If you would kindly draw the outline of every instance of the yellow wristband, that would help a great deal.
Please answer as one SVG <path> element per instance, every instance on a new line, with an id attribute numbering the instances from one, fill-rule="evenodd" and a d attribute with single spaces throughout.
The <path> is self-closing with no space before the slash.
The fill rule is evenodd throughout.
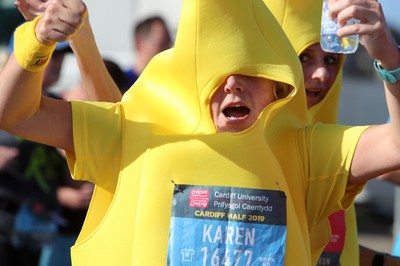
<path id="1" fill-rule="evenodd" d="M 29 71 L 33 72 L 37 72 L 43 70 L 47 65 L 56 46 L 56 42 L 50 45 L 43 44 L 37 40 L 35 33 L 35 27 L 41 16 L 37 16 L 33 21 L 27 22 L 17 28 L 14 34 L 14 55 L 16 59 L 20 66 Z"/>

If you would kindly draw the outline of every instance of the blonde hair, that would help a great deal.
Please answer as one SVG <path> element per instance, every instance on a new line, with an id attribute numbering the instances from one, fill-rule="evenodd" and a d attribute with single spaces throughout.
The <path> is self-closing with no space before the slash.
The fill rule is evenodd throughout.
<path id="1" fill-rule="evenodd" d="M 282 99 L 288 96 L 289 94 L 292 90 L 292 86 L 288 84 L 281 82 L 276 82 L 275 88 L 274 89 L 274 93 L 276 100 Z"/>

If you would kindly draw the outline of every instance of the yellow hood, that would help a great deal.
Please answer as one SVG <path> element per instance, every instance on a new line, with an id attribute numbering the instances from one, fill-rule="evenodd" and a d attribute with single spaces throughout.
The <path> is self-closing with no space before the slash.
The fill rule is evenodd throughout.
<path id="1" fill-rule="evenodd" d="M 278 1 L 274 0 L 263 0 L 281 25 L 295 49 L 296 52 L 299 56 L 307 47 L 320 41 L 320 29 L 322 10 L 322 0 L 306 0 L 302 1 L 296 0 L 282 0 Z M 341 58 L 339 72 L 331 88 L 323 100 L 319 103 L 313 106 L 309 111 L 310 118 L 313 123 L 319 122 L 328 123 L 336 123 L 342 83 L 342 69 L 345 57 L 342 54 Z"/>
<path id="2" fill-rule="evenodd" d="M 264 121 L 278 110 L 285 112 L 287 117 L 281 127 L 297 127 L 303 125 L 307 122 L 304 87 L 301 66 L 294 51 L 282 29 L 265 5 L 262 0 L 252 0 L 248 1 L 238 0 L 184 0 L 182 8 L 182 12 L 176 40 L 175 47 L 159 54 L 153 58 L 138 80 L 124 97 L 122 101 L 125 106 L 127 118 L 156 125 L 158 134 L 207 134 L 216 133 L 210 114 L 210 98 L 218 86 L 231 74 L 238 74 L 254 76 L 280 81 L 292 85 L 294 89 L 290 96 L 281 102 L 288 102 L 283 109 L 279 108 L 284 104 L 274 103 L 269 112 L 264 112 Z"/>

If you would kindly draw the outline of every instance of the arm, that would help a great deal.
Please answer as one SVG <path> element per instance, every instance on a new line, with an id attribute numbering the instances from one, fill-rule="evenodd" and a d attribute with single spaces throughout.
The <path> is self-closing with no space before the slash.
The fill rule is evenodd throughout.
<path id="1" fill-rule="evenodd" d="M 382 175 L 377 178 L 382 180 L 391 182 L 398 185 L 399 183 L 400 185 L 400 170 L 396 170 L 396 171 L 389 172 Z"/>
<path id="2" fill-rule="evenodd" d="M 81 187 L 77 188 L 72 187 L 68 186 L 60 186 L 57 190 L 57 198 L 61 205 L 71 209 L 79 210 L 83 210 L 88 208 L 92 196 L 93 190 L 93 184 L 86 182 L 81 185 Z"/>
<path id="3" fill-rule="evenodd" d="M 68 151 L 73 151 L 72 127 L 72 114 L 70 103 L 65 102 L 52 99 L 42 96 L 41 89 L 43 73 L 43 69 L 36 71 L 29 71 L 24 68 L 18 63 L 13 53 L 0 75 L 0 127 L 15 135 L 34 141 L 58 147 Z M 38 46 L 48 48 L 56 41 L 65 41 L 78 29 L 83 21 L 83 17 L 86 9 L 83 3 L 78 0 L 73 0 L 46 10 L 42 17 L 35 26 L 35 30 L 37 41 L 33 36 L 34 41 Z M 28 50 L 32 47 L 29 45 L 24 48 Z M 23 46 L 23 42 L 20 41 L 19 45 Z M 34 25 L 32 22 L 26 25 Z M 54 0 L 52 3 L 58 4 Z"/>
<path id="4" fill-rule="evenodd" d="M 101 56 L 95 41 L 94 35 L 92 31 L 88 17 L 86 17 L 83 27 L 74 35 L 70 43 L 76 57 L 81 74 L 82 84 L 88 96 L 88 100 L 97 101 L 101 101 L 116 102 L 121 100 L 122 94 L 107 70 Z M 26 0 L 17 0 L 16 5 L 26 20 L 31 20 L 45 11 L 51 2 L 50 0 L 30 0 L 29 2 Z"/>
<path id="5" fill-rule="evenodd" d="M 353 159 L 350 171 L 349 183 L 355 183 L 362 182 L 380 175 L 387 172 L 400 169 L 400 81 L 395 84 L 384 84 L 386 97 L 391 123 L 389 124 L 370 127 L 363 133 L 358 143 Z M 390 70 L 400 67 L 400 55 L 395 41 L 387 25 L 380 3 L 373 0 L 356 0 L 352 1 L 340 0 L 330 0 L 330 7 L 331 17 L 338 17 L 338 22 L 343 27 L 336 32 L 341 36 L 356 34 L 360 34 L 360 42 L 364 46 L 371 57 L 377 60 L 383 68 Z M 362 21 L 357 25 L 344 26 L 346 21 L 353 17 Z"/>
<path id="6" fill-rule="evenodd" d="M 99 52 L 88 18 L 87 18 L 81 30 L 73 38 L 70 43 L 76 57 L 80 71 L 83 87 L 87 93 L 89 100 L 96 101 L 101 101 L 116 102 L 121 101 L 122 95 L 119 89 L 107 70 L 103 60 Z"/>
<path id="7" fill-rule="evenodd" d="M 390 254 L 383 253 L 375 251 L 360 245 L 359 247 L 360 249 L 360 265 L 363 266 L 368 266 L 373 265 L 373 262 L 376 255 L 384 254 L 384 261 L 382 265 L 383 266 L 393 266 L 400 265 L 400 258 L 395 256 L 391 256 Z"/>
<path id="8" fill-rule="evenodd" d="M 58 147 L 69 151 L 73 151 L 72 136 L 72 123 L 71 108 L 69 103 L 54 100 L 41 95 L 41 80 L 43 75 L 43 71 L 37 72 L 31 72 L 24 69 L 18 64 L 13 54 L 0 75 L 0 127 L 10 133 L 21 137 L 27 139 Z"/>
<path id="9" fill-rule="evenodd" d="M 5 172 L 12 162 L 18 155 L 19 154 L 19 150 L 16 148 L 9 147 L 1 145 L 0 146 L 0 173 L 3 172 Z"/>

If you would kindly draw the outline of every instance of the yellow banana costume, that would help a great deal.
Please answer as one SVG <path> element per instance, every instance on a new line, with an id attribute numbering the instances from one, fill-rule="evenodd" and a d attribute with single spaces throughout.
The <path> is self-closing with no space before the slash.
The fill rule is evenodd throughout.
<path id="1" fill-rule="evenodd" d="M 320 37 L 320 28 L 322 12 L 322 1 L 320 0 L 315 1 L 309 0 L 304 1 L 288 0 L 279 1 L 269 0 L 263 0 L 281 25 L 292 44 L 297 54 L 299 55 L 307 48 L 315 43 L 319 43 Z M 343 70 L 342 67 L 344 63 L 345 57 L 341 56 L 341 60 L 338 74 L 332 86 L 324 99 L 309 110 L 309 113 L 312 123 L 322 122 L 325 123 L 336 123 L 337 121 L 338 108 L 342 83 Z"/>
<path id="2" fill-rule="evenodd" d="M 284 0 L 280 1 L 270 0 L 263 0 L 281 25 L 297 53 L 299 55 L 310 46 L 320 41 L 322 1 L 308 0 L 303 1 L 291 0 Z M 330 251 L 321 255 L 321 265 L 336 265 L 340 256 L 340 265 L 359 265 L 359 254 L 356 218 L 354 204 L 349 209 L 345 210 L 345 224 L 342 223 L 332 227 L 334 231 L 338 228 L 345 231 L 344 247 L 326 247 Z M 345 58 L 342 54 L 340 58 L 339 71 L 334 82 L 323 100 L 309 109 L 310 118 L 312 123 L 337 123 L 337 118 L 341 87 L 342 86 L 343 66 Z M 321 249 L 321 233 L 317 229 L 311 240 L 314 240 L 312 245 L 315 249 L 317 257 Z M 335 238 L 336 243 L 342 243 L 343 239 L 339 239 Z M 335 235 L 339 234 L 336 231 Z"/>
<path id="3" fill-rule="evenodd" d="M 323 228 L 329 214 L 350 204 L 362 186 L 346 187 L 352 158 L 357 142 L 365 127 L 309 126 L 301 67 L 294 50 L 279 24 L 261 0 L 184 0 L 175 47 L 155 56 L 133 87 L 124 96 L 119 104 L 72 101 L 75 154 L 67 154 L 71 172 L 75 179 L 84 179 L 95 183 L 96 187 L 84 226 L 71 252 L 73 266 L 108 265 L 263 265 L 313 265 L 310 234 L 315 228 Z M 286 83 L 294 87 L 288 96 L 267 106 L 253 126 L 239 133 L 216 133 L 210 114 L 210 97 L 231 73 L 270 79 Z"/>

